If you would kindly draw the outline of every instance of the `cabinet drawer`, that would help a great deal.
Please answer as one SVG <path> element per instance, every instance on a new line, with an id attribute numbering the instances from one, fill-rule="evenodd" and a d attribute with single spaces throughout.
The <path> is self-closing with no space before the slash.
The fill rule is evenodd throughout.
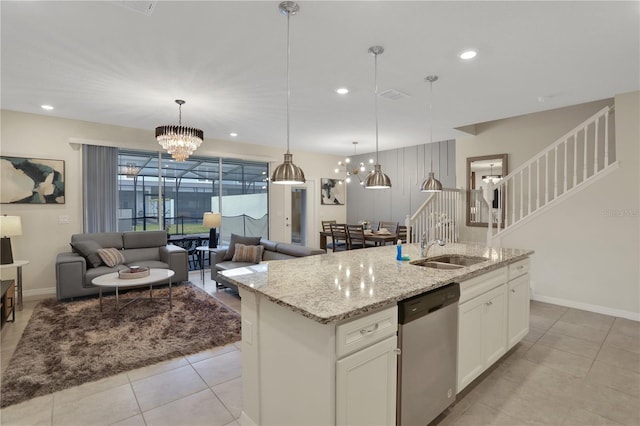
<path id="1" fill-rule="evenodd" d="M 339 358 L 373 344 L 397 333 L 397 306 L 392 307 L 336 326 L 336 352 L 337 358 Z"/>
<path id="2" fill-rule="evenodd" d="M 462 282 L 460 284 L 460 289 L 461 293 L 459 303 L 461 304 L 467 301 L 485 293 L 490 290 L 498 286 L 507 282 L 507 267 L 502 267 L 502 268 L 492 271 Z"/>
<path id="3" fill-rule="evenodd" d="M 509 272 L 509 281 L 517 277 L 525 274 L 529 272 L 530 268 L 530 262 L 529 258 L 513 263 L 508 266 Z"/>

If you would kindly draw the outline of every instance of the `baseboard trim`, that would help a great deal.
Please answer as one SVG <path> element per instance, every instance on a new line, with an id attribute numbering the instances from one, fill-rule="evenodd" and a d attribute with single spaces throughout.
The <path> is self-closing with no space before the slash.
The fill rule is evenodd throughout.
<path id="1" fill-rule="evenodd" d="M 50 287 L 48 288 L 43 288 L 27 290 L 23 290 L 23 299 L 27 300 L 30 299 L 42 299 L 43 297 L 47 297 L 56 296 L 56 287 Z"/>
<path id="2" fill-rule="evenodd" d="M 531 297 L 531 300 L 558 305 L 583 310 L 597 313 L 612 316 L 619 317 L 635 321 L 640 321 L 640 313 L 616 309 L 611 308 L 598 305 L 589 304 L 570 300 L 540 295 L 533 293 Z"/>

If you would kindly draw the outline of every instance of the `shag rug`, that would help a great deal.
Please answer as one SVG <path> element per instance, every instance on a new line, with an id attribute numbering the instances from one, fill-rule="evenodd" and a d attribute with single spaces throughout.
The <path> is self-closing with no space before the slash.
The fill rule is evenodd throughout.
<path id="1" fill-rule="evenodd" d="M 63 303 L 49 298 L 37 305 L 2 378 L 0 408 L 36 397 L 176 357 L 194 353 L 240 340 L 241 330 L 240 315 L 193 285 L 187 284 L 172 286 L 173 309 L 169 310 L 169 300 L 137 300 L 120 311 L 119 320 L 115 315 L 115 296 L 103 297 L 103 313 L 100 312 L 98 298 Z M 134 290 L 120 295 L 120 307 L 133 297 L 148 297 L 148 290 Z M 168 297 L 168 286 L 153 290 L 153 297 Z"/>

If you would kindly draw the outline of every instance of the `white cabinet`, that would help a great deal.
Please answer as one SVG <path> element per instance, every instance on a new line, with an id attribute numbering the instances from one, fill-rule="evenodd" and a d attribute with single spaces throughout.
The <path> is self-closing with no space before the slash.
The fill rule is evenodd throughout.
<path id="1" fill-rule="evenodd" d="M 506 352 L 507 302 L 506 284 L 504 282 L 497 287 L 460 305 L 459 310 L 458 351 L 458 369 L 457 392 L 459 392 L 476 378 Z"/>
<path id="2" fill-rule="evenodd" d="M 510 349 L 527 335 L 529 331 L 530 291 L 529 259 L 515 263 L 509 266 L 508 299 L 508 349 Z"/>
<path id="3" fill-rule="evenodd" d="M 396 396 L 397 338 L 393 336 L 356 352 L 344 358 L 337 361 L 336 372 L 336 425 L 390 425 L 395 424 L 396 408 Z"/>
<path id="4" fill-rule="evenodd" d="M 240 289 L 242 300 L 242 325 L 243 409 L 240 424 L 247 425 L 311 426 L 342 425 L 380 425 L 395 424 L 397 361 L 397 305 L 392 307 L 337 324 L 322 324 L 275 303 L 258 294 Z"/>

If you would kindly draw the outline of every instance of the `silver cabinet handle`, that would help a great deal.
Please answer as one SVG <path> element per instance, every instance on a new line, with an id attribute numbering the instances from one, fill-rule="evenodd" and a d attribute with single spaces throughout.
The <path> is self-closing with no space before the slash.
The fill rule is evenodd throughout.
<path id="1" fill-rule="evenodd" d="M 401 350 L 400 348 L 397 348 L 393 349 L 393 352 L 397 355 L 399 356 L 401 354 Z"/>
<path id="2" fill-rule="evenodd" d="M 492 301 L 488 301 L 487 303 L 486 301 L 486 306 L 491 306 L 493 304 Z"/>
<path id="3" fill-rule="evenodd" d="M 521 265 L 516 268 L 516 269 L 520 270 L 524 269 L 524 265 Z"/>
<path id="4" fill-rule="evenodd" d="M 360 332 L 362 336 L 370 334 L 374 332 L 379 328 L 379 324 L 377 323 L 371 327 L 367 329 L 361 329 Z"/>
<path id="5" fill-rule="evenodd" d="M 511 290 L 512 293 L 516 293 L 516 290 L 515 289 L 511 289 Z"/>

